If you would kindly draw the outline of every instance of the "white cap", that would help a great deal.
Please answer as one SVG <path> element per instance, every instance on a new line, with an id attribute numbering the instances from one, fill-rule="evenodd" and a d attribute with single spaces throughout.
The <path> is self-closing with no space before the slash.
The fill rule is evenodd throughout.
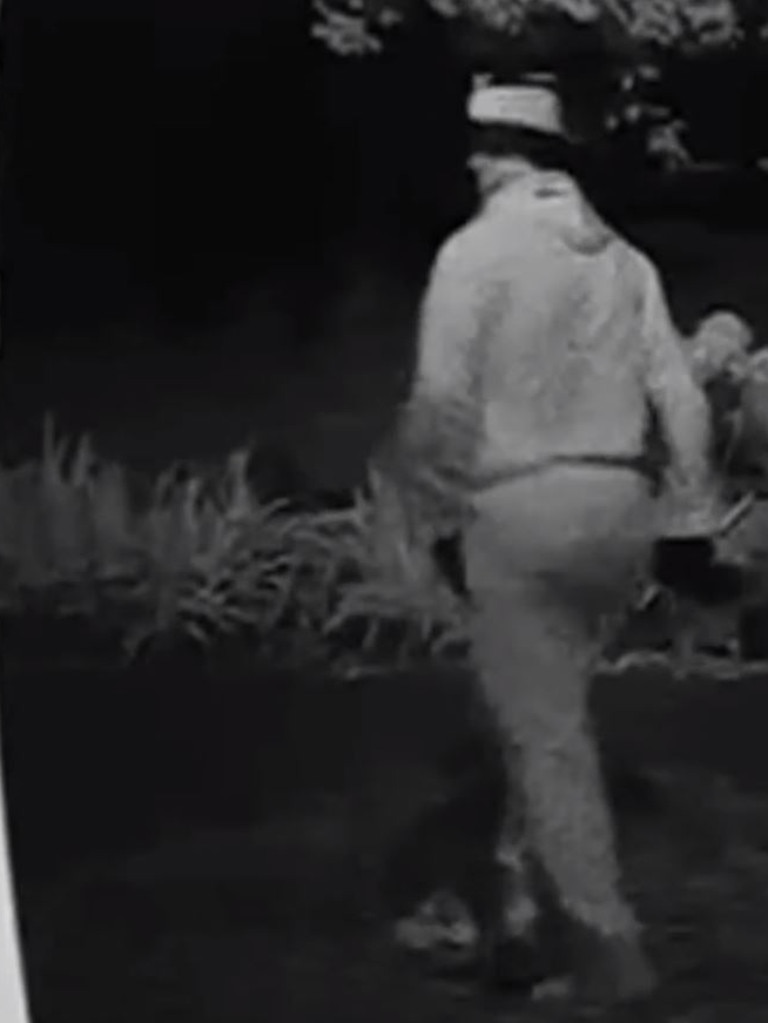
<path id="1" fill-rule="evenodd" d="M 562 137 L 566 136 L 562 105 L 556 92 L 545 84 L 492 85 L 483 80 L 478 80 L 468 102 L 467 113 L 470 121 L 476 124 L 502 124 L 533 129 Z"/>

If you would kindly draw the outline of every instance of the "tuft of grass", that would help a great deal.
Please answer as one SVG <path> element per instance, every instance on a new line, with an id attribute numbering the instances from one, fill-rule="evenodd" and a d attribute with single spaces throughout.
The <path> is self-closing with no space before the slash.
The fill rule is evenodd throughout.
<path id="1" fill-rule="evenodd" d="M 344 524 L 346 528 L 339 547 L 346 572 L 338 579 L 337 598 L 325 622 L 324 635 L 341 639 L 354 635 L 359 638 L 353 645 L 354 655 L 367 661 L 375 661 L 384 655 L 400 664 L 424 658 L 455 658 L 461 656 L 466 644 L 466 609 L 441 578 L 416 537 L 412 536 L 401 510 L 385 497 L 379 477 L 371 472 L 367 496 L 359 495 L 354 508 Z"/>
<path id="2" fill-rule="evenodd" d="M 209 650 L 222 640 L 243 640 L 257 649 L 324 661 L 345 674 L 405 665 L 424 660 L 462 661 L 467 649 L 467 609 L 442 580 L 398 500 L 373 471 L 365 488 L 352 495 L 346 508 L 307 510 L 285 499 L 265 499 L 248 483 L 252 452 L 237 449 L 213 472 L 176 465 L 139 488 L 124 467 L 99 457 L 89 436 L 74 440 L 60 437 L 50 416 L 46 418 L 40 458 L 14 467 L 0 466 L 0 613 L 7 615 L 37 614 L 82 620 L 117 634 L 123 652 L 129 659 L 145 649 L 181 640 Z"/>
<path id="3" fill-rule="evenodd" d="M 132 488 L 124 467 L 98 458 L 89 436 L 74 441 L 58 436 L 52 418 L 46 418 L 40 458 L 15 467 L 0 467 L 0 611 L 7 614 L 39 613 L 117 623 L 124 651 L 131 657 L 144 647 L 181 638 L 207 648 L 223 637 L 243 635 L 265 645 L 286 632 L 294 646 L 344 659 L 379 655 L 384 633 L 401 632 L 394 658 L 442 649 L 446 633 L 456 625 L 455 608 L 436 579 L 417 581 L 412 571 L 392 571 L 411 564 L 396 533 L 390 539 L 398 554 L 382 569 L 380 536 L 374 541 L 372 500 L 360 492 L 341 510 L 300 511 L 285 500 L 264 500 L 248 482 L 249 451 L 237 450 L 212 474 L 174 466 L 155 479 L 142 496 Z"/>

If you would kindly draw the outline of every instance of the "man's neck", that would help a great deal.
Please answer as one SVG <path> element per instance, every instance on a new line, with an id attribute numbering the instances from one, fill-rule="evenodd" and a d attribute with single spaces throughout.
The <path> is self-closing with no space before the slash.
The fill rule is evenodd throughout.
<path id="1" fill-rule="evenodd" d="M 521 161 L 518 165 L 507 167 L 506 172 L 487 184 L 481 191 L 481 208 L 494 207 L 518 200 L 525 195 L 543 197 L 548 194 L 557 195 L 572 195 L 579 189 L 572 177 L 564 171 L 541 169 L 532 164 Z"/>
<path id="2" fill-rule="evenodd" d="M 493 174 L 489 174 L 481 186 L 481 194 L 484 204 L 498 194 L 507 190 L 521 181 L 538 173 L 537 168 L 527 160 L 520 158 L 507 158 L 496 166 Z"/>

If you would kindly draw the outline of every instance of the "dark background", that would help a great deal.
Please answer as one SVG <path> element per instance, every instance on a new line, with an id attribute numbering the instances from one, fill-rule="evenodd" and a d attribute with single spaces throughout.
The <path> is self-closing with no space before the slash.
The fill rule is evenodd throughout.
<path id="1" fill-rule="evenodd" d="M 118 0 L 5 0 L 3 53 L 5 182 L 2 213 L 4 368 L 2 387 L 0 450 L 7 459 L 36 450 L 44 411 L 53 409 L 64 431 L 92 430 L 102 451 L 157 468 L 174 457 L 216 457 L 255 433 L 290 449 L 299 461 L 315 468 L 331 450 L 344 465 L 323 470 L 333 481 L 353 478 L 406 376 L 414 310 L 435 245 L 471 211 L 474 198 L 465 170 L 464 100 L 471 66 L 485 55 L 475 39 L 455 36 L 426 9 L 380 58 L 363 61 L 332 56 L 310 38 L 305 0 L 222 0 L 210 5 Z M 616 220 L 658 257 L 685 318 L 715 301 L 730 301 L 754 319 L 763 316 L 758 265 L 764 261 L 760 231 L 766 222 L 766 174 L 700 173 L 692 180 L 637 179 L 624 168 L 608 175 Z M 673 98 L 692 119 L 692 143 L 700 158 L 746 166 L 764 147 L 767 64 L 745 59 L 677 65 L 671 75 Z M 600 77 L 597 56 L 579 66 Z"/>
<path id="2" fill-rule="evenodd" d="M 428 233 L 454 213 L 457 170 L 461 185 L 461 80 L 441 72 L 438 38 L 434 61 L 425 62 L 419 33 L 396 54 L 366 65 L 330 57 L 309 37 L 307 4 L 290 0 L 267 4 L 230 0 L 200 7 L 170 2 L 98 5 L 77 0 L 56 6 L 47 0 L 9 1 L 5 58 L 10 98 L 11 173 L 5 213 L 9 330 L 27 335 L 61 324 L 89 325 L 122 317 L 151 316 L 165 324 L 215 314 L 232 294 L 266 277 L 317 291 L 317 275 L 344 250 L 375 233 L 379 246 Z"/>
<path id="3" fill-rule="evenodd" d="M 214 5 L 115 0 L 107 6 L 91 0 L 8 0 L 5 6 L 6 137 L 9 141 L 9 184 L 4 213 L 8 283 L 7 325 L 12 334 L 43 334 L 58 325 L 89 326 L 115 320 L 152 317 L 163 324 L 216 315 L 228 298 L 268 277 L 313 295 L 330 285 L 318 277 L 360 247 L 420 256 L 467 208 L 462 107 L 470 55 L 456 52 L 437 18 L 426 15 L 381 58 L 365 61 L 332 57 L 309 38 L 308 5 L 301 0 L 222 0 Z M 760 64 L 712 61 L 675 71 L 675 96 L 693 118 L 696 147 L 703 156 L 737 158 L 760 142 L 768 77 Z"/>

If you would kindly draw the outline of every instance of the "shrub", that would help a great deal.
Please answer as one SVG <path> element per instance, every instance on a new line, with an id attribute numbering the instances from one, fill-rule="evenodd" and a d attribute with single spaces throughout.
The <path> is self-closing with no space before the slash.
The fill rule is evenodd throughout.
<path id="1" fill-rule="evenodd" d="M 56 436 L 52 420 L 46 420 L 41 458 L 13 467 L 0 467 L 0 611 L 6 614 L 32 613 L 92 621 L 116 629 L 129 657 L 147 645 L 182 639 L 207 647 L 222 638 L 243 635 L 266 647 L 286 636 L 293 649 L 340 658 L 410 657 L 441 651 L 460 617 L 450 595 L 435 580 L 431 586 L 410 576 L 378 570 L 372 535 L 371 503 L 363 494 L 352 495 L 347 508 L 309 511 L 292 506 L 290 499 L 264 500 L 247 482 L 248 450 L 234 451 L 217 473 L 174 467 L 143 488 L 120 465 L 98 458 L 88 436 L 74 442 Z"/>
<path id="2" fill-rule="evenodd" d="M 308 510 L 302 502 L 260 497 L 249 483 L 249 451 L 235 450 L 215 472 L 176 465 L 153 480 L 135 479 L 123 466 L 98 458 L 88 436 L 76 442 L 57 437 L 51 419 L 46 420 L 41 457 L 14 467 L 0 467 L 0 612 L 7 617 L 33 615 L 54 621 L 73 620 L 116 640 L 125 656 L 180 641 L 204 650 L 231 640 L 272 657 L 323 663 L 346 675 L 429 660 L 461 661 L 466 652 L 466 610 L 414 542 L 394 502 L 383 500 L 381 482 L 372 474 L 366 489 L 351 495 L 347 507 Z M 765 517 L 757 516 L 735 531 L 734 543 L 752 551 L 765 548 Z M 621 667 L 626 665 L 627 647 L 613 651 Z"/>

